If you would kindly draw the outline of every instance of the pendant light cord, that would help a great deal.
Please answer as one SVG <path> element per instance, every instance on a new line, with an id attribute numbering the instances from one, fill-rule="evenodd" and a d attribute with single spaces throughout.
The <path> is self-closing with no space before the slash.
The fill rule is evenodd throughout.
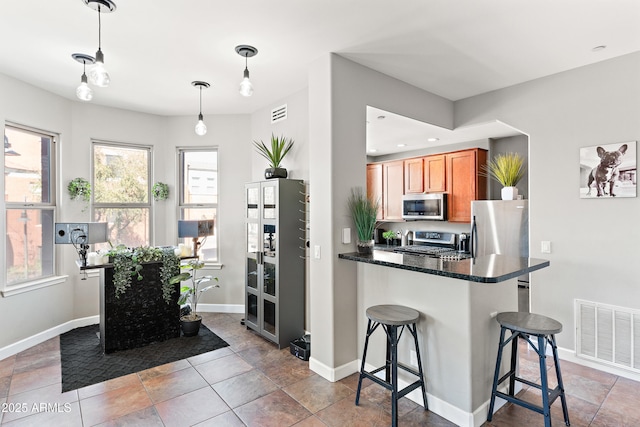
<path id="1" fill-rule="evenodd" d="M 101 48 L 101 7 L 102 6 L 98 5 L 98 9 L 99 25 L 99 51 Z"/>
<path id="2" fill-rule="evenodd" d="M 199 114 L 202 115 L 202 106 L 201 108 L 202 102 L 202 86 L 201 84 L 199 88 L 200 90 L 200 109 Z"/>

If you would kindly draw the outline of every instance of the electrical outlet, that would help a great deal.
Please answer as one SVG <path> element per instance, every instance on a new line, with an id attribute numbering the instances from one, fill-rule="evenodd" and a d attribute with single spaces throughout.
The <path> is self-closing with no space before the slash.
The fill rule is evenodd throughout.
<path id="1" fill-rule="evenodd" d="M 417 354 L 415 350 L 410 350 L 410 364 L 413 366 L 417 367 L 418 365 L 417 358 Z"/>
<path id="2" fill-rule="evenodd" d="M 350 244 L 351 242 L 351 232 L 350 228 L 343 228 L 342 231 L 342 243 L 345 244 Z"/>
<path id="3" fill-rule="evenodd" d="M 549 241 L 541 241 L 541 253 L 551 253 L 551 242 Z"/>

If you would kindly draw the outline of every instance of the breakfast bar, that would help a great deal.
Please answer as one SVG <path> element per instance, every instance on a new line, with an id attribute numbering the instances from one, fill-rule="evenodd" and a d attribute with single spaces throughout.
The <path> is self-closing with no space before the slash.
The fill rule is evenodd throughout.
<path id="1" fill-rule="evenodd" d="M 357 262 L 357 280 L 358 358 L 362 355 L 367 322 L 366 307 L 383 304 L 396 304 L 413 308 L 421 314 L 417 327 L 421 357 L 426 379 L 429 410 L 461 426 L 479 426 L 486 420 L 490 397 L 500 329 L 495 317 L 498 312 L 517 311 L 517 277 L 549 266 L 549 260 L 514 257 L 495 254 L 460 260 L 449 260 L 384 251 L 374 250 L 372 254 L 347 253 L 338 255 L 340 259 Z M 370 338 L 367 365 L 378 366 L 384 364 L 384 333 Z M 399 343 L 398 361 L 410 366 L 416 366 L 415 354 L 409 340 L 404 339 Z M 421 404 L 421 394 L 414 390 L 408 397 Z M 410 382 L 408 378 L 400 377 L 400 381 Z M 506 355 L 503 360 L 510 360 Z"/>

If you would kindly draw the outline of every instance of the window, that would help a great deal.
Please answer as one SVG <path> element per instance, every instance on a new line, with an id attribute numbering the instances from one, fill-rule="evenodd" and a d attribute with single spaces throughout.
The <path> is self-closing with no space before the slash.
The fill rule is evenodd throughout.
<path id="1" fill-rule="evenodd" d="M 218 154 L 217 149 L 209 148 L 199 149 L 178 149 L 179 167 L 179 186 L 180 190 L 179 201 L 180 219 L 188 220 L 209 219 L 214 219 L 214 235 L 206 237 L 203 241 L 199 251 L 205 261 L 212 262 L 219 262 L 218 243 L 218 224 L 217 220 L 218 198 Z M 190 239 L 184 239 L 183 243 L 191 245 Z"/>
<path id="2" fill-rule="evenodd" d="M 95 222 L 108 222 L 108 234 L 110 242 L 113 246 L 123 244 L 129 247 L 150 245 L 150 169 L 150 147 L 126 145 L 98 142 L 93 143 L 93 217 Z M 96 248 L 106 248 L 108 244 L 96 244 Z"/>
<path id="3" fill-rule="evenodd" d="M 15 285 L 54 276 L 54 243 L 55 191 L 54 178 L 54 135 L 6 124 L 4 136 L 4 196 L 6 237 L 4 245 L 5 279 L 7 286 Z"/>

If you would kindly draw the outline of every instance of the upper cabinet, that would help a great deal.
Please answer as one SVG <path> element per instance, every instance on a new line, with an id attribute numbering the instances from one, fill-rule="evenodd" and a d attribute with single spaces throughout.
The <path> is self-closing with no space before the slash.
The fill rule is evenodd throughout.
<path id="1" fill-rule="evenodd" d="M 397 161 L 383 163 L 383 188 L 382 195 L 384 219 L 389 220 L 402 219 L 402 197 L 404 193 L 404 163 L 401 159 Z"/>
<path id="2" fill-rule="evenodd" d="M 444 192 L 448 193 L 448 222 L 471 222 L 470 208 L 472 200 L 486 199 L 487 193 L 487 185 L 486 178 L 479 176 L 480 166 L 486 163 L 487 150 L 477 148 L 454 152 L 386 162 L 367 164 L 367 192 L 371 197 L 382 201 L 378 219 L 391 220 L 402 220 L 402 195 L 414 193 Z"/>
<path id="3" fill-rule="evenodd" d="M 413 158 L 411 159 L 404 160 L 404 194 L 419 193 L 424 193 L 424 163 L 423 158 Z"/>
<path id="4" fill-rule="evenodd" d="M 370 199 L 379 202 L 378 213 L 376 219 L 380 220 L 384 219 L 383 200 L 383 166 L 381 163 L 367 164 L 367 194 Z"/>
<path id="5" fill-rule="evenodd" d="M 446 156 L 442 154 L 440 155 L 436 155 L 428 156 L 423 158 L 424 166 L 424 192 L 446 192 Z"/>
<path id="6" fill-rule="evenodd" d="M 446 154 L 448 205 L 448 221 L 453 222 L 471 222 L 471 201 L 487 199 L 487 181 L 485 177 L 480 177 L 479 173 L 481 165 L 486 163 L 487 155 L 487 150 L 481 149 L 470 149 Z"/>

